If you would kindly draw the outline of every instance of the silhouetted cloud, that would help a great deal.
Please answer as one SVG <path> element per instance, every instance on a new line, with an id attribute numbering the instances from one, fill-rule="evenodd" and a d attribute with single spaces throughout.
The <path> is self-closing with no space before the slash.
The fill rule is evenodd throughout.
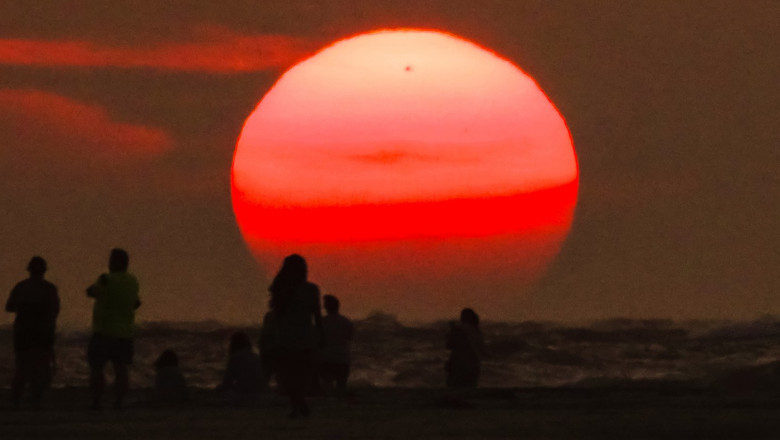
<path id="1" fill-rule="evenodd" d="M 0 39 L 0 64 L 33 66 L 136 68 L 160 70 L 208 72 L 223 73 L 260 71 L 287 67 L 311 53 L 317 47 L 306 39 L 280 35 L 238 35 L 218 28 L 209 30 L 196 42 L 159 42 L 152 45 L 134 46 L 116 46 L 88 40 L 72 40 L 56 41 L 25 39 Z"/>
<path id="2" fill-rule="evenodd" d="M 117 121 L 102 107 L 82 102 L 63 96 L 45 91 L 29 89 L 25 90 L 0 89 L 0 126 L 3 132 L 0 142 L 12 147 L 16 145 L 18 150 L 41 149 L 52 150 L 89 155 L 91 159 L 105 156 L 111 158 L 156 154 L 161 153 L 173 147 L 173 141 L 167 133 L 157 128 Z"/>

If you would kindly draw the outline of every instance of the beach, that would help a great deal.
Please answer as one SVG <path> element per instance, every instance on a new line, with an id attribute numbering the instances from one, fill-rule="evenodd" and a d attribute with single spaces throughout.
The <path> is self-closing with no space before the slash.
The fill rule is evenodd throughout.
<path id="1" fill-rule="evenodd" d="M 163 406 L 147 400 L 148 390 L 134 389 L 124 410 L 88 410 L 88 389 L 77 387 L 49 390 L 42 410 L 0 411 L 0 435 L 4 439 L 58 438 L 102 439 L 144 438 L 189 439 L 297 438 L 306 439 L 437 439 L 441 438 L 478 439 L 493 438 L 560 439 L 737 439 L 776 438 L 780 429 L 780 396 L 769 394 L 734 394 L 702 389 L 632 389 L 610 388 L 578 389 L 480 389 L 460 393 L 438 388 L 353 388 L 349 397 L 317 396 L 310 398 L 314 413 L 308 419 L 288 419 L 287 400 L 271 391 L 253 403 L 236 406 L 219 400 L 212 390 L 195 389 L 191 401 L 181 405 Z M 8 389 L 2 389 L 3 401 L 8 402 Z"/>
<path id="2" fill-rule="evenodd" d="M 102 439 L 106 438 L 227 439 L 256 438 L 433 439 L 441 438 L 604 439 L 733 439 L 776 438 L 780 437 L 780 320 L 719 323 L 617 320 L 574 326 L 546 323 L 486 323 L 483 329 L 491 355 L 483 362 L 479 389 L 456 393 L 444 388 L 445 334 L 447 322 L 405 325 L 385 315 L 355 321 L 357 331 L 352 353 L 352 373 L 347 397 L 316 395 L 309 398 L 314 412 L 309 419 L 290 420 L 287 400 L 273 389 L 247 405 L 233 405 L 213 391 L 224 373 L 229 336 L 236 331 L 247 331 L 255 340 L 257 328 L 238 328 L 215 323 L 142 325 L 136 338 L 136 354 L 131 376 L 131 389 L 123 411 L 110 410 L 111 394 L 105 395 L 106 410 L 90 411 L 85 350 L 89 334 L 82 332 L 61 332 L 56 347 L 58 368 L 40 411 L 32 411 L 26 398 L 21 411 L 10 411 L 10 384 L 13 367 L 10 328 L 0 330 L 0 439 L 55 438 Z M 191 392 L 190 401 L 173 407 L 157 404 L 152 396 L 155 358 L 167 347 L 176 350 Z"/>

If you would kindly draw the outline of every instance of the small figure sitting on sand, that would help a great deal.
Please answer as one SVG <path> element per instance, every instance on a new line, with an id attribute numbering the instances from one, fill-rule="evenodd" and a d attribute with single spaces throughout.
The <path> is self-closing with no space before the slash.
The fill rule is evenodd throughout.
<path id="1" fill-rule="evenodd" d="M 178 355 L 172 350 L 165 350 L 156 361 L 154 365 L 156 371 L 154 396 L 156 401 L 162 403 L 178 403 L 186 401 L 188 397 L 187 383 L 180 369 Z"/>
<path id="2" fill-rule="evenodd" d="M 319 378 L 324 389 L 329 390 L 335 387 L 340 392 L 345 390 L 350 368 L 350 347 L 354 332 L 354 326 L 348 318 L 339 313 L 340 302 L 334 295 L 324 295 L 323 304 L 327 314 L 322 319 L 324 342 L 318 352 L 319 362 Z"/>
<path id="3" fill-rule="evenodd" d="M 477 388 L 481 366 L 481 357 L 487 354 L 479 325 L 479 317 L 472 309 L 466 308 L 461 311 L 460 323 L 451 323 L 450 330 L 447 340 L 446 346 L 450 351 L 450 356 L 444 367 L 447 373 L 447 387 L 454 388 Z"/>
<path id="4" fill-rule="evenodd" d="M 255 399 L 263 390 L 263 382 L 262 367 L 260 357 L 252 351 L 252 346 L 249 336 L 243 332 L 236 332 L 231 337 L 229 348 L 229 358 L 222 382 L 217 389 L 231 401 L 240 402 Z"/>

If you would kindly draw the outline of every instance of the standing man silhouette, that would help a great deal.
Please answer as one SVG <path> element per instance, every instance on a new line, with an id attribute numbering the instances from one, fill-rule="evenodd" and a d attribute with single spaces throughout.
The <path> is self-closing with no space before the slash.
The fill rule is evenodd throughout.
<path id="1" fill-rule="evenodd" d="M 338 392 L 345 392 L 350 368 L 350 346 L 354 333 L 354 327 L 351 321 L 339 312 L 340 302 L 334 295 L 324 295 L 323 304 L 327 314 L 322 319 L 324 342 L 319 350 L 319 372 L 323 385 L 327 389 L 335 388 Z"/>
<path id="2" fill-rule="evenodd" d="M 33 404 L 36 409 L 40 406 L 43 390 L 50 384 L 54 359 L 53 347 L 55 336 L 56 320 L 60 307 L 57 287 L 43 278 L 47 268 L 46 261 L 37 255 L 30 260 L 27 269 L 30 275 L 28 279 L 20 282 L 13 288 L 6 304 L 6 311 L 16 314 L 13 326 L 13 342 L 15 354 L 15 372 L 12 387 L 12 401 L 14 408 L 18 409 L 21 403 L 21 399 L 25 385 L 29 383 Z"/>
<path id="3" fill-rule="evenodd" d="M 92 334 L 88 348 L 88 359 L 90 367 L 90 388 L 92 395 L 92 409 L 99 409 L 101 398 L 106 384 L 104 372 L 105 367 L 108 362 L 112 363 L 115 376 L 115 399 L 114 406 L 117 410 L 122 407 L 124 397 L 128 389 L 129 369 L 133 359 L 133 343 L 135 311 L 141 304 L 139 297 L 139 285 L 135 276 L 127 271 L 129 263 L 129 257 L 126 251 L 116 248 L 111 251 L 109 262 L 109 272 L 101 274 L 96 282 L 87 289 L 87 296 L 95 299 L 92 320 Z"/>

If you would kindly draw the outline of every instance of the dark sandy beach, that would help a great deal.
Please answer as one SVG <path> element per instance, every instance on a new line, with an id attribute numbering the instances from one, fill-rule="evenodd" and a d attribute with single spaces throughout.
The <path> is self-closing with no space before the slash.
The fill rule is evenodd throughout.
<path id="1" fill-rule="evenodd" d="M 11 411 L 6 408 L 0 413 L 0 438 L 5 439 L 39 438 L 122 439 L 126 438 L 207 439 L 275 438 L 341 439 L 429 439 L 448 438 L 471 439 L 497 438 L 548 439 L 564 438 L 613 439 L 737 439 L 778 438 L 780 432 L 780 395 L 741 395 L 698 389 L 632 389 L 610 388 L 585 389 L 479 389 L 462 396 L 442 389 L 367 388 L 355 389 L 351 398 L 312 397 L 314 412 L 309 419 L 288 420 L 286 402 L 281 396 L 270 394 L 252 405 L 231 406 L 219 401 L 210 390 L 195 390 L 189 403 L 177 406 L 159 406 L 148 401 L 144 390 L 134 390 L 125 409 L 93 411 L 87 409 L 88 391 L 82 388 L 62 388 L 49 391 L 44 408 L 38 411 Z M 8 389 L 1 391 L 7 403 Z"/>

